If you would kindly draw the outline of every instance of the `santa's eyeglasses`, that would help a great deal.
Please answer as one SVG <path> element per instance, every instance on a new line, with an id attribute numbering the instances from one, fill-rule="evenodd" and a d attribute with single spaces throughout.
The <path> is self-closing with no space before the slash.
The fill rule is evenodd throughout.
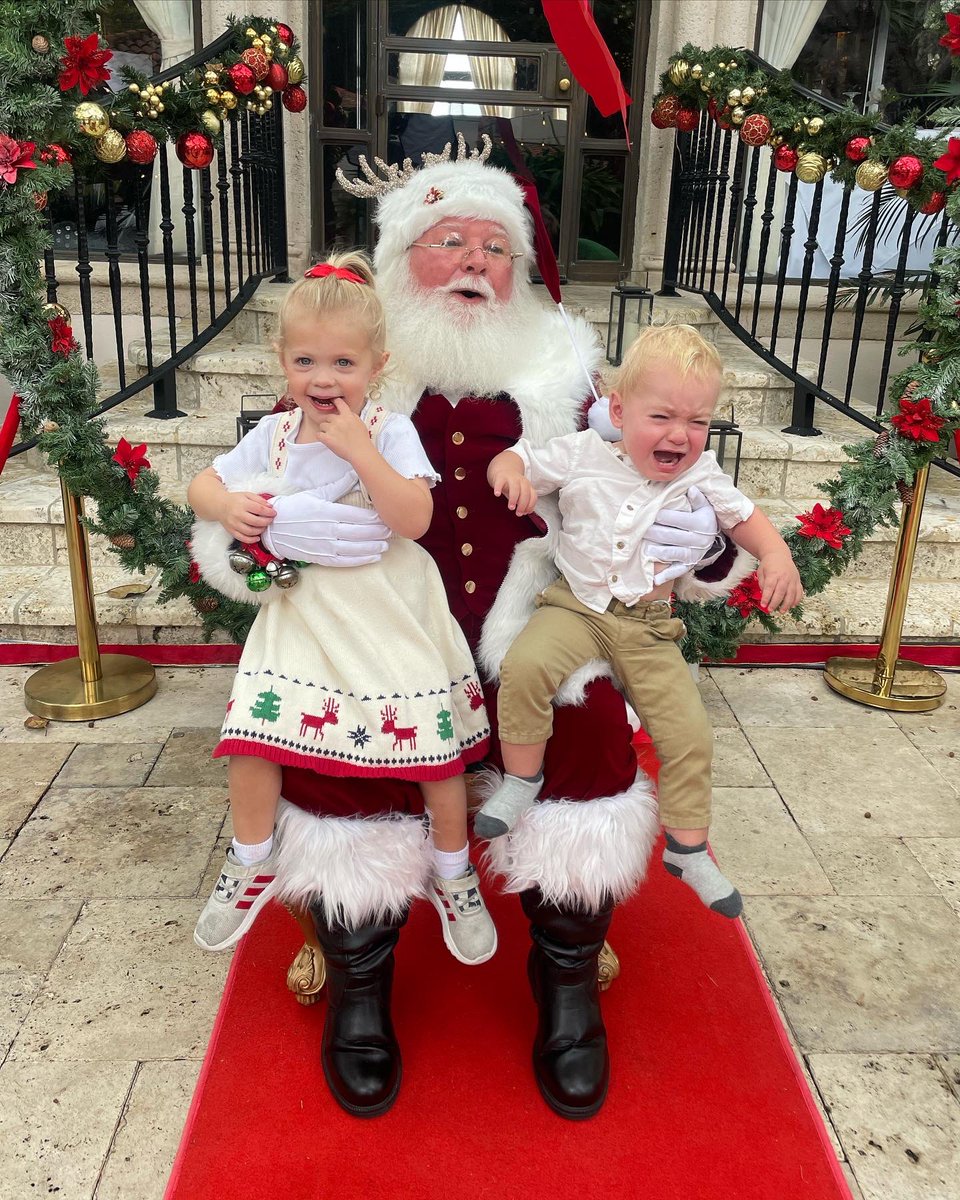
<path id="1" fill-rule="evenodd" d="M 450 257 L 458 256 L 462 261 L 479 249 L 488 263 L 507 263 L 524 256 L 522 252 L 513 252 L 508 242 L 499 238 L 491 238 L 480 244 L 468 247 L 462 238 L 455 234 L 448 234 L 441 241 L 434 243 L 412 243 L 411 248 L 415 247 L 447 252 Z"/>

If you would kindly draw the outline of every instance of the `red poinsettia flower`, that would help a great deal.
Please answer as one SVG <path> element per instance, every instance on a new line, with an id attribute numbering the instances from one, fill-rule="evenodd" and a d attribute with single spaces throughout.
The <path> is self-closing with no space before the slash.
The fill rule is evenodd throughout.
<path id="1" fill-rule="evenodd" d="M 67 54 L 60 60 L 62 69 L 58 81 L 59 88 L 63 93 L 79 86 L 82 95 L 86 95 L 101 82 L 109 81 L 111 73 L 104 65 L 113 55 L 111 49 L 99 49 L 99 34 L 93 31 L 87 38 L 73 37 L 65 37 L 64 44 Z"/>
<path id="2" fill-rule="evenodd" d="M 51 348 L 54 354 L 69 355 L 77 346 L 70 323 L 66 318 L 58 316 L 47 322 L 51 332 Z"/>
<path id="3" fill-rule="evenodd" d="M 960 179 L 960 138 L 950 137 L 948 143 L 947 152 L 933 163 L 934 167 L 944 172 L 946 176 L 947 184 L 951 184 Z"/>
<path id="4" fill-rule="evenodd" d="M 904 396 L 900 401 L 900 412 L 891 418 L 892 423 L 901 436 L 908 437 L 918 442 L 923 441 L 935 443 L 940 440 L 940 430 L 945 423 L 945 419 L 932 413 L 932 401 L 927 397 L 922 397 L 915 402 Z"/>
<path id="5" fill-rule="evenodd" d="M 945 16 L 949 32 L 939 39 L 939 44 L 947 48 L 953 57 L 960 54 L 960 14 L 952 13 L 947 13 Z"/>
<path id="6" fill-rule="evenodd" d="M 11 184 L 16 183 L 18 170 L 35 169 L 36 164 L 31 157 L 35 149 L 35 142 L 21 142 L 5 134 L 0 133 L 0 178 L 4 183 Z"/>
<path id="7" fill-rule="evenodd" d="M 135 447 L 131 446 L 127 439 L 121 437 L 118 443 L 116 453 L 112 456 L 112 460 L 120 465 L 126 473 L 131 484 L 134 484 L 141 470 L 150 467 L 150 463 L 145 454 L 147 447 L 145 443 Z"/>
<path id="8" fill-rule="evenodd" d="M 843 539 L 852 532 L 844 523 L 844 515 L 841 510 L 832 508 L 826 509 L 818 502 L 810 512 L 799 514 L 800 525 L 798 532 L 800 536 L 811 539 L 817 538 L 822 540 L 833 549 L 842 549 Z"/>
<path id="9" fill-rule="evenodd" d="M 733 589 L 726 602 L 728 606 L 737 608 L 742 617 L 749 617 L 754 611 L 767 611 L 761 607 L 762 590 L 755 571 Z"/>

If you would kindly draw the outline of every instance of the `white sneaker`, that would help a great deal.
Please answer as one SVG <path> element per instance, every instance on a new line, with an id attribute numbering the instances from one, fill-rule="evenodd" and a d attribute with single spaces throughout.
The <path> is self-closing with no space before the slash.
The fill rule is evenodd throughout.
<path id="1" fill-rule="evenodd" d="M 228 849 L 225 861 L 218 881 L 199 918 L 194 933 L 194 941 L 201 948 L 208 951 L 221 951 L 234 946 L 253 924 L 260 910 L 276 890 L 277 845 L 265 861 L 248 866 L 241 864 L 234 855 L 232 848 Z"/>
<path id="2" fill-rule="evenodd" d="M 454 879 L 446 879 L 434 874 L 429 891 L 429 899 L 441 916 L 443 937 L 448 949 L 457 960 L 467 965 L 478 965 L 490 959 L 497 949 L 497 933 L 482 896 L 477 871 L 471 864 L 464 875 Z"/>

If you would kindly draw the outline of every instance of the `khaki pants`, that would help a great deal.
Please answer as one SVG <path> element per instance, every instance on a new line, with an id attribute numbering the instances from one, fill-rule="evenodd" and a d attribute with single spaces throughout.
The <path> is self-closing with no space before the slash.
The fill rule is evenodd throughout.
<path id="1" fill-rule="evenodd" d="M 502 664 L 498 703 L 499 737 L 506 743 L 531 744 L 548 741 L 552 730 L 552 701 L 562 681 L 591 659 L 602 658 L 609 661 L 654 744 L 661 765 L 658 788 L 661 822 L 668 827 L 683 829 L 706 828 L 710 822 L 713 732 L 695 683 L 676 643 L 685 633 L 683 622 L 671 616 L 666 602 L 640 602 L 631 608 L 614 601 L 605 613 L 596 613 L 577 600 L 563 577 L 540 595 L 537 610 L 510 648 Z M 590 754 L 590 746 L 583 746 L 580 753 Z"/>

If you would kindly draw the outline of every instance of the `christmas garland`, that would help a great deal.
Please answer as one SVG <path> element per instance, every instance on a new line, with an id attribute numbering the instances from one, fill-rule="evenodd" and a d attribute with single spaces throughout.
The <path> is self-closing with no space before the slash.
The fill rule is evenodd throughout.
<path id="1" fill-rule="evenodd" d="M 203 583 L 188 551 L 192 512 L 159 496 L 159 477 L 151 470 L 146 445 L 134 447 L 123 437 L 115 448 L 107 446 L 103 421 L 92 418 L 98 389 L 97 369 L 80 352 L 64 307 L 44 304 L 38 265 L 51 242 L 43 211 L 50 192 L 72 186 L 74 164 L 102 177 L 124 156 L 141 165 L 153 161 L 160 140 L 172 140 L 183 165 L 199 170 L 210 164 L 223 127 L 243 105 L 256 116 L 264 116 L 277 93 L 288 110 L 299 113 L 306 105 L 299 45 L 291 29 L 280 21 L 254 17 L 229 21 L 230 38 L 215 59 L 181 76 L 176 84 L 153 85 L 138 72 L 123 70 L 126 86 L 113 94 L 103 91 L 112 55 L 97 33 L 97 0 L 0 0 L 0 232 L 0 369 L 16 392 L 0 438 L 0 465 L 5 458 L 20 423 L 24 437 L 37 436 L 39 447 L 73 493 L 95 499 L 98 512 L 90 527 L 108 537 L 126 569 L 160 569 L 160 603 L 185 595 L 203 616 L 207 635 L 219 628 L 241 641 L 252 620 L 252 607 L 228 600 Z"/>
<path id="2" fill-rule="evenodd" d="M 771 148 L 777 170 L 794 173 L 802 183 L 817 183 L 829 172 L 839 183 L 873 192 L 888 182 L 907 203 L 924 215 L 944 211 L 954 227 L 960 223 L 960 138 L 921 139 L 912 120 L 878 133 L 874 121 L 850 108 L 830 113 L 795 92 L 789 71 L 771 75 L 751 64 L 744 50 L 721 46 L 706 51 L 689 44 L 671 59 L 653 103 L 650 121 L 657 127 L 692 132 L 699 124 L 704 109 L 722 129 L 735 129 L 746 146 Z M 916 471 L 949 452 L 951 437 L 960 451 L 960 248 L 949 245 L 935 251 L 932 266 L 938 285 L 926 293 L 920 305 L 921 339 L 900 351 L 919 353 L 920 361 L 891 380 L 888 411 L 880 435 L 843 447 L 850 459 L 824 487 L 830 506 L 819 504 L 797 517 L 798 524 L 783 530 L 808 596 L 818 594 L 852 562 L 876 526 L 896 524 L 895 499 L 909 500 Z M 755 573 L 738 586 L 726 601 L 677 605 L 689 632 L 683 649 L 690 660 L 731 658 L 751 620 L 775 633 L 780 625 L 759 607 L 760 590 Z M 960 14 L 946 13 L 947 33 L 939 40 L 955 58 L 960 54 Z M 960 126 L 960 109 L 943 108 L 932 118 L 947 129 Z"/>

